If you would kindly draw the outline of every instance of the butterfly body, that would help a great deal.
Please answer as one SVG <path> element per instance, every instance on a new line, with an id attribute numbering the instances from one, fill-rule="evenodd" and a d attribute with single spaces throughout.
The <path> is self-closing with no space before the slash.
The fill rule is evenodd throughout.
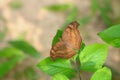
<path id="1" fill-rule="evenodd" d="M 70 58 L 76 54 L 76 50 L 79 50 L 81 46 L 82 41 L 79 30 L 78 29 L 79 24 L 75 21 L 71 23 L 70 23 L 64 31 L 62 35 L 62 39 L 61 37 L 58 42 L 54 45 L 52 47 L 50 51 L 50 57 L 54 60 L 57 58 Z"/>

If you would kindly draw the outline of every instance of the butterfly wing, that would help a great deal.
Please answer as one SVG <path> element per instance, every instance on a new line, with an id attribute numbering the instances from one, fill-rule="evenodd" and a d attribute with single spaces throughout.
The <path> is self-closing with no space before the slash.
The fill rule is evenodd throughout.
<path id="1" fill-rule="evenodd" d="M 71 23 L 70 23 L 63 33 L 62 38 L 62 39 L 67 45 L 73 49 L 75 49 L 79 50 L 82 42 L 82 37 L 81 39 L 80 33 L 78 29 L 79 24 L 75 21 Z"/>
<path id="2" fill-rule="evenodd" d="M 64 42 L 61 40 L 55 44 L 52 48 L 50 52 L 50 57 L 54 60 L 57 58 L 68 58 L 72 57 L 75 53 L 75 51 L 70 48 L 66 46 L 65 42 Z"/>

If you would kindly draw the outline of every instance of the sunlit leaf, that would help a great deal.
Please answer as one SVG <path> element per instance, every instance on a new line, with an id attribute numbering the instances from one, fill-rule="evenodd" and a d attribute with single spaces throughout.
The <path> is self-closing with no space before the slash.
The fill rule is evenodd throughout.
<path id="1" fill-rule="evenodd" d="M 50 11 L 65 11 L 71 8 L 73 6 L 69 4 L 53 4 L 55 5 L 46 6 L 45 8 Z"/>
<path id="2" fill-rule="evenodd" d="M 22 40 L 15 40 L 17 41 L 12 41 L 8 42 L 11 43 L 9 44 L 16 48 L 34 57 L 39 58 L 40 56 L 39 52 L 31 45 L 27 42 Z"/>
<path id="3" fill-rule="evenodd" d="M 82 70 L 91 71 L 96 71 L 96 70 L 101 68 L 104 63 L 106 59 L 108 50 L 108 46 L 107 46 L 104 44 L 91 44 L 93 45 L 86 46 L 80 54 L 79 59 L 80 57 L 81 67 L 80 69 Z"/>
<path id="4" fill-rule="evenodd" d="M 73 70 L 69 60 L 59 59 L 58 59 L 54 61 L 49 57 L 39 62 L 39 64 L 37 66 L 43 71 L 48 74 L 52 76 L 55 76 L 53 75 L 60 73 L 58 74 L 62 74 L 68 77 L 73 77 L 73 76 L 75 72 L 74 68 Z"/>
<path id="5" fill-rule="evenodd" d="M 105 67 L 101 69 L 100 69 L 95 72 L 90 80 L 111 80 L 112 79 L 111 76 L 112 78 L 111 70 L 106 67 Z"/>
<path id="6" fill-rule="evenodd" d="M 107 29 L 97 34 L 101 37 L 102 41 L 103 40 L 107 43 L 108 43 L 113 46 L 119 48 L 120 48 L 120 24 L 116 25 L 114 25 Z"/>
<path id="7" fill-rule="evenodd" d="M 20 55 L 23 55 L 21 51 L 15 48 L 11 47 L 7 47 L 0 50 L 0 57 L 3 58 L 7 58 Z"/>
<path id="8" fill-rule="evenodd" d="M 69 80 L 65 75 L 59 74 L 57 74 L 53 76 L 53 80 Z"/>

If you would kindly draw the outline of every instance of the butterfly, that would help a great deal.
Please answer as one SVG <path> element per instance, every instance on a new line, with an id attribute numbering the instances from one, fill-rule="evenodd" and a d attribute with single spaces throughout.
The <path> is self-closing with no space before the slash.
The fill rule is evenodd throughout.
<path id="1" fill-rule="evenodd" d="M 70 23 L 65 29 L 63 32 L 62 36 L 56 44 L 52 46 L 51 50 L 50 51 L 50 57 L 54 60 L 57 58 L 63 58 L 67 59 L 72 57 L 76 54 L 76 50 L 77 52 L 80 48 L 82 43 L 82 39 L 80 35 L 80 33 L 78 29 L 79 23 L 77 21 L 73 21 L 75 22 Z"/>

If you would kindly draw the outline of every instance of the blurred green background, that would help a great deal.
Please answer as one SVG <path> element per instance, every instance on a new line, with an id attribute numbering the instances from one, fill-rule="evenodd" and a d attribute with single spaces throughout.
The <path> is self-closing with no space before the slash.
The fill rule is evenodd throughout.
<path id="1" fill-rule="evenodd" d="M 52 39 L 59 28 L 63 29 L 71 22 L 75 20 L 77 20 L 80 24 L 79 30 L 86 45 L 94 43 L 104 43 L 97 35 L 97 33 L 111 26 L 112 25 L 119 24 L 120 22 L 120 0 L 47 0 L 49 1 L 43 0 L 0 0 L 0 80 L 52 80 L 49 76 L 45 74 L 36 67 L 36 64 L 42 59 L 48 56 L 49 56 L 49 52 L 52 45 Z M 113 75 L 113 80 L 120 80 L 120 50 L 117 48 L 113 48 L 112 45 L 109 49 L 109 54 L 106 63 L 104 64 L 108 66 L 112 69 Z"/>

